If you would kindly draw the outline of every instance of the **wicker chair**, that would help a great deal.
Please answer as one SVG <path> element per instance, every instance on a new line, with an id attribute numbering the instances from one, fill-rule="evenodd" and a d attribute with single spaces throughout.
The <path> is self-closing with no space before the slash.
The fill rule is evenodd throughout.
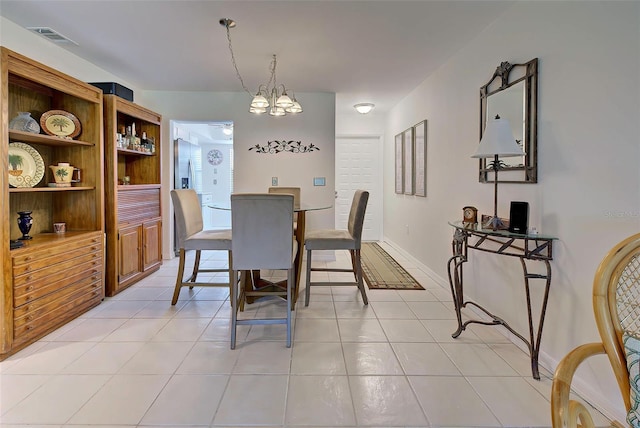
<path id="1" fill-rule="evenodd" d="M 567 427 L 594 427 L 592 417 L 581 403 L 570 399 L 571 382 L 579 365 L 589 357 L 600 354 L 607 354 L 619 386 L 620 392 L 627 412 L 636 407 L 633 403 L 637 400 L 638 374 L 637 362 L 631 372 L 634 379 L 630 379 L 630 372 L 627 366 L 627 358 L 631 352 L 625 352 L 625 345 L 640 337 L 640 233 L 624 240 L 614 247 L 601 262 L 595 274 L 593 290 L 593 300 L 594 314 L 602 342 L 585 344 L 578 347 L 565 356 L 556 369 L 553 380 L 551 400 L 552 423 L 554 428 Z M 635 426 L 640 422 L 630 415 L 629 423 Z M 620 427 L 625 426 L 615 421 L 613 426 Z"/>

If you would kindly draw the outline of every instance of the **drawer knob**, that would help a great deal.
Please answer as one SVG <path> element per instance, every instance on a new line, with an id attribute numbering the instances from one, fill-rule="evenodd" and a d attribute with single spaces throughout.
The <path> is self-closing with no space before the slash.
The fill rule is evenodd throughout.
<path id="1" fill-rule="evenodd" d="M 27 295 L 25 298 L 26 301 L 30 301 L 32 298 L 32 296 L 31 295 Z"/>
<path id="2" fill-rule="evenodd" d="M 35 288 L 31 285 L 25 288 L 27 289 L 24 290 L 28 291 L 31 291 Z"/>

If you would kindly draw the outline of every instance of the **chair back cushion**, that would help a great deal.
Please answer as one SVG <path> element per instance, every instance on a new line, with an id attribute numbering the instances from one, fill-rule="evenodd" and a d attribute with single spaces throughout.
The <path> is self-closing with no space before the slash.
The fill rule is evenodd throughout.
<path id="1" fill-rule="evenodd" d="M 368 203 L 369 193 L 368 191 L 360 190 L 355 191 L 348 220 L 348 230 L 355 240 L 356 248 L 359 249 L 361 245 L 361 238 L 367 203 Z"/>
<path id="2" fill-rule="evenodd" d="M 203 221 L 201 204 L 194 189 L 176 189 L 171 191 L 171 196 L 174 207 L 176 222 L 176 229 L 179 247 L 183 249 L 184 240 L 193 235 L 203 230 Z"/>
<path id="3" fill-rule="evenodd" d="M 268 191 L 269 193 L 286 194 L 292 194 L 294 197 L 294 208 L 299 210 L 300 206 L 301 192 L 301 187 L 281 187 L 269 187 Z"/>
<path id="4" fill-rule="evenodd" d="M 267 269 L 290 269 L 292 264 L 294 195 L 290 194 L 231 194 L 232 225 L 232 264 L 234 270 Z"/>
<path id="5" fill-rule="evenodd" d="M 640 339 L 639 339 L 624 332 L 623 337 L 624 348 L 626 356 L 630 383 L 630 409 L 627 415 L 627 421 L 631 427 L 636 427 L 640 426 Z"/>

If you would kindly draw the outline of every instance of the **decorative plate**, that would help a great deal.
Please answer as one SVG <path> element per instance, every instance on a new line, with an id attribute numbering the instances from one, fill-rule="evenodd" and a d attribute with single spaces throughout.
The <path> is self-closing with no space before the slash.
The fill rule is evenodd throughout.
<path id="1" fill-rule="evenodd" d="M 34 148 L 27 144 L 19 142 L 9 143 L 8 152 L 8 159 L 9 163 L 8 172 L 8 180 L 10 185 L 14 187 L 25 188 L 33 187 L 41 181 L 45 172 L 45 168 L 43 160 L 41 156 Z"/>
<path id="2" fill-rule="evenodd" d="M 81 125 L 78 119 L 71 113 L 61 110 L 51 110 L 42 114 L 40 120 L 40 124 L 45 133 L 49 135 L 69 138 L 73 138 L 79 135 L 81 131 Z"/>
<path id="3" fill-rule="evenodd" d="M 219 165 L 223 160 L 223 154 L 220 150 L 216 149 L 213 149 L 208 152 L 207 157 L 208 162 L 212 165 Z"/>

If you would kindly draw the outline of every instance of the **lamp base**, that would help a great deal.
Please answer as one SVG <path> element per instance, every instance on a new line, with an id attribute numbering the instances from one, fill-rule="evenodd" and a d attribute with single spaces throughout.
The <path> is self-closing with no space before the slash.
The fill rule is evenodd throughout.
<path id="1" fill-rule="evenodd" d="M 507 223 L 500 218 L 496 216 L 494 216 L 483 222 L 482 226 L 484 229 L 499 230 L 505 230 L 509 228 L 508 223 Z"/>

